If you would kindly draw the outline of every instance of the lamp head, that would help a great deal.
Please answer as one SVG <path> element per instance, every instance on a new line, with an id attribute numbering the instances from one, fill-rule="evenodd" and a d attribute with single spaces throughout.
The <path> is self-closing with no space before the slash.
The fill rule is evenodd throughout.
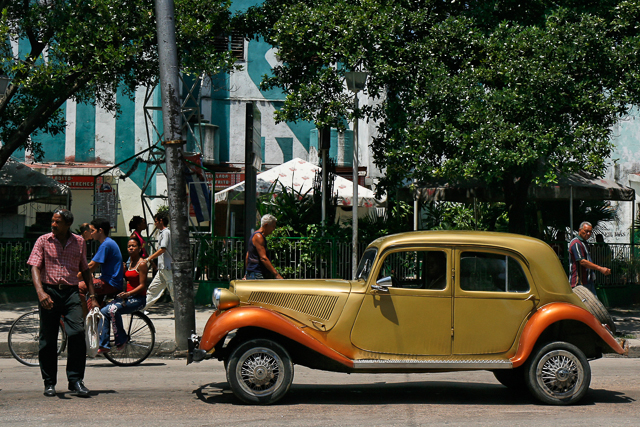
<path id="1" fill-rule="evenodd" d="M 346 80 L 348 89 L 353 92 L 356 93 L 364 89 L 368 75 L 368 73 L 359 71 L 352 71 L 350 72 L 346 72 L 345 75 Z"/>

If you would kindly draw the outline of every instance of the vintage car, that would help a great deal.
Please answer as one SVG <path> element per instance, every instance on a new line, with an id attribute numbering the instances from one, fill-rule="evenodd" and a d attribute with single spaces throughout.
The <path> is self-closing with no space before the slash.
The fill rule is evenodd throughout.
<path id="1" fill-rule="evenodd" d="M 293 380 L 295 364 L 323 370 L 350 373 L 392 373 L 491 370 L 500 383 L 517 390 L 528 390 L 538 399 L 548 404 L 570 404 L 579 401 L 587 393 L 591 377 L 589 360 L 600 358 L 604 353 L 623 353 L 623 349 L 610 330 L 613 325 L 604 308 L 604 318 L 598 320 L 585 304 L 595 307 L 597 300 L 588 290 L 580 296 L 572 291 L 562 266 L 553 250 L 542 241 L 521 235 L 480 232 L 419 231 L 387 236 L 376 240 L 367 247 L 357 268 L 357 280 L 294 280 L 232 281 L 228 289 L 215 289 L 213 297 L 214 312 L 208 321 L 201 337 L 193 335 L 189 342 L 188 363 L 213 358 L 224 361 L 228 381 L 234 394 L 246 403 L 265 404 L 274 403 L 286 394 Z"/>

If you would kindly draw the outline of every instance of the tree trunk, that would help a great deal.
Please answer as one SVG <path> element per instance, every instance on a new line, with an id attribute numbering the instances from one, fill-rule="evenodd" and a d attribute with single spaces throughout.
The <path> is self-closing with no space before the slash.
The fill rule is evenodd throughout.
<path id="1" fill-rule="evenodd" d="M 528 199 L 528 191 L 533 178 L 527 177 L 513 178 L 509 176 L 503 180 L 503 186 L 508 213 L 509 223 L 508 228 L 509 232 L 519 234 L 526 234 L 526 203 Z"/>

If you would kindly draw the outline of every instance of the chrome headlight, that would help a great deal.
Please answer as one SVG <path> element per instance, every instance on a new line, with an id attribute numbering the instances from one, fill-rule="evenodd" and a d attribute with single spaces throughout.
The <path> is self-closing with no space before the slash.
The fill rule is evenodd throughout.
<path id="1" fill-rule="evenodd" d="M 221 291 L 220 293 L 220 288 L 215 288 L 212 295 L 212 305 L 215 310 L 218 310 L 219 305 L 220 301 L 220 297 Z"/>
<path id="2" fill-rule="evenodd" d="M 223 310 L 231 308 L 239 305 L 240 301 L 238 296 L 232 292 L 227 289 L 221 288 L 215 288 L 212 297 L 212 305 L 215 310 Z"/>

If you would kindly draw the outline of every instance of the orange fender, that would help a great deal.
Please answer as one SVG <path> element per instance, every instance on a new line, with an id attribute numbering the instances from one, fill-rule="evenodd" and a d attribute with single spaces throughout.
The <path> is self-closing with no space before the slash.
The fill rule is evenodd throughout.
<path id="1" fill-rule="evenodd" d="M 606 328 L 588 311 L 580 307 L 567 303 L 551 303 L 540 308 L 536 312 L 528 321 L 521 336 L 518 349 L 516 355 L 511 358 L 514 368 L 522 365 L 529 356 L 539 337 L 547 327 L 556 322 L 563 320 L 576 320 L 588 326 L 595 332 L 615 351 L 620 354 L 623 354 L 624 350 Z"/>
<path id="2" fill-rule="evenodd" d="M 299 327 L 290 322 L 287 318 L 274 312 L 257 307 L 238 307 L 222 312 L 218 311 L 211 315 L 205 327 L 199 347 L 201 350 L 209 351 L 232 330 L 247 327 L 257 327 L 272 331 L 295 341 L 331 359 L 353 369 L 353 361 L 332 349 L 306 333 Z"/>

